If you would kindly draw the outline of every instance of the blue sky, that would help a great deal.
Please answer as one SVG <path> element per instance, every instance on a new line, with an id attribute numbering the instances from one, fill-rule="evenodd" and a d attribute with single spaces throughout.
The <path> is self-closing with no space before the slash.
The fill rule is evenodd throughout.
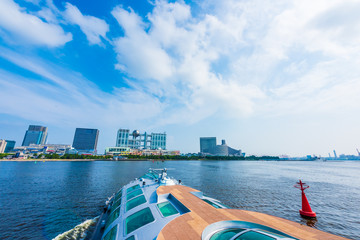
<path id="1" fill-rule="evenodd" d="M 76 127 L 98 128 L 100 132 L 99 150 L 115 145 L 117 128 L 138 129 L 142 132 L 168 132 L 168 149 L 177 149 L 183 152 L 199 152 L 199 136 L 216 136 L 219 141 L 224 138 L 231 147 L 240 148 L 248 154 L 293 155 L 320 154 L 324 156 L 335 148 L 338 153 L 355 154 L 360 145 L 359 139 L 360 133 L 360 46 L 360 3 L 356 1 L 340 0 L 298 1 L 281 0 L 266 2 L 258 0 L 190 1 L 147 1 L 143 0 L 109 1 L 89 0 L 85 1 L 37 0 L 1 0 L 0 5 L 0 138 L 16 140 L 19 145 L 29 124 L 40 124 L 49 127 L 48 143 L 71 143 Z"/>

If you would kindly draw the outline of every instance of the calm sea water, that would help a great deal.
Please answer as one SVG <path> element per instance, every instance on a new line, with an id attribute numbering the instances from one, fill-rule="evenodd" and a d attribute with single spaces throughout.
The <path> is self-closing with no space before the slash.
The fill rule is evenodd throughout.
<path id="1" fill-rule="evenodd" d="M 95 217 L 101 213 L 104 202 L 109 196 L 131 180 L 142 175 L 149 168 L 174 168 L 167 173 L 177 179 L 181 179 L 184 184 L 200 190 L 211 197 L 217 198 L 230 207 L 263 212 L 306 224 L 312 224 L 315 228 L 352 239 L 360 239 L 360 161 L 338 162 L 321 162 L 233 161 L 191 161 L 157 162 L 143 161 L 141 162 L 0 162 L 0 239 L 52 239 L 60 234 L 73 228 L 77 225 Z M 300 178 L 311 186 L 306 192 L 312 208 L 318 215 L 317 222 L 307 222 L 300 217 L 298 211 L 301 206 L 301 192 L 293 186 Z"/>

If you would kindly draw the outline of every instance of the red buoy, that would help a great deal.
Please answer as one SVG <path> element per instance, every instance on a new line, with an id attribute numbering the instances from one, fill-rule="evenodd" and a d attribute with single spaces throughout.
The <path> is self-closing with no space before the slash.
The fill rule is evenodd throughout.
<path id="1" fill-rule="evenodd" d="M 316 218 L 316 213 L 312 211 L 312 210 L 306 196 L 304 192 L 305 188 L 306 189 L 310 187 L 305 183 L 303 183 L 300 179 L 295 186 L 294 184 L 294 186 L 302 191 L 302 208 L 303 209 L 299 210 L 301 216 L 307 218 Z"/>

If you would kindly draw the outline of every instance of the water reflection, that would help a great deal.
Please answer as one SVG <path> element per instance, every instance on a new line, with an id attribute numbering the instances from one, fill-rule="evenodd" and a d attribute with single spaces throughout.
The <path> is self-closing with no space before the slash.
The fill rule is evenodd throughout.
<path id="1" fill-rule="evenodd" d="M 318 222 L 316 218 L 312 219 L 310 219 L 302 218 L 300 221 L 300 223 L 306 225 L 310 227 L 316 227 L 316 223 Z"/>

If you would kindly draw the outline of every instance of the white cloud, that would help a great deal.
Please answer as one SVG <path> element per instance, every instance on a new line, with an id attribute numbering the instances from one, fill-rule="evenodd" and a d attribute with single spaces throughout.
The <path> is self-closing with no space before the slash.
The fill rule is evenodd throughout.
<path id="1" fill-rule="evenodd" d="M 55 125 L 59 124 L 63 127 L 70 126 L 74 127 L 79 126 L 97 126 L 101 125 L 113 129 L 117 129 L 120 125 L 127 126 L 135 124 L 153 117 L 161 112 L 161 105 L 158 100 L 136 89 L 123 88 L 117 89 L 110 93 L 106 93 L 101 90 L 91 82 L 84 78 L 78 73 L 61 68 L 34 58 L 15 53 L 1 48 L 0 56 L 22 68 L 38 75 L 45 80 L 29 79 L 0 69 L 0 109 L 3 114 L 15 115 L 24 119 L 33 121 L 46 120 L 47 124 Z"/>
<path id="2" fill-rule="evenodd" d="M 66 7 L 64 14 L 65 19 L 71 23 L 79 26 L 86 36 L 90 44 L 100 44 L 101 42 L 101 37 L 105 39 L 106 39 L 106 34 L 109 30 L 109 26 L 104 20 L 91 16 L 83 15 L 77 7 L 69 3 L 66 3 L 65 7 Z"/>
<path id="3" fill-rule="evenodd" d="M 61 46 L 73 39 L 71 33 L 65 33 L 63 29 L 58 25 L 50 23 L 46 23 L 39 18 L 31 14 L 27 13 L 25 9 L 22 8 L 17 4 L 11 0 L 2 0 L 0 3 L 0 28 L 4 29 L 7 32 L 12 34 L 16 39 L 16 40 L 26 44 L 28 43 L 38 45 L 43 45 L 53 47 Z"/>
<path id="4" fill-rule="evenodd" d="M 311 1 L 279 1 L 268 3 L 261 1 L 217 1 L 207 2 L 202 5 L 204 11 L 196 17 L 192 15 L 190 7 L 183 2 L 169 3 L 161 0 L 155 2 L 154 10 L 143 19 L 133 11 L 117 7 L 112 13 L 126 34 L 113 42 L 119 59 L 115 67 L 136 80 L 142 80 L 141 85 L 147 91 L 162 99 L 169 106 L 168 115 L 160 123 L 184 122 L 193 123 L 217 114 L 237 118 L 253 114 L 262 115 L 308 114 L 333 111 L 349 106 L 356 107 L 352 102 L 357 98 L 352 88 L 360 78 L 360 71 L 356 68 L 360 53 L 358 45 L 360 38 L 357 9 L 360 9 L 360 5 L 354 1 L 322 0 L 315 3 Z M 172 111 L 170 106 L 176 106 L 176 110 Z M 352 77 L 348 76 L 347 72 L 352 72 Z"/>
<path id="5" fill-rule="evenodd" d="M 353 88 L 360 79 L 360 70 L 357 66 L 360 55 L 360 48 L 357 44 L 360 40 L 359 16 L 358 11 L 360 4 L 356 1 L 334 1 L 279 1 L 268 3 L 261 1 L 215 1 L 206 7 L 212 7 L 214 16 L 221 22 L 230 27 L 231 23 L 223 23 L 228 19 L 232 19 L 235 23 L 239 22 L 243 26 L 242 41 L 235 42 L 231 49 L 233 53 L 226 54 L 231 61 L 228 71 L 230 78 L 239 78 L 241 82 L 253 84 L 262 90 L 266 97 L 255 104 L 258 110 L 257 115 L 277 114 L 275 115 L 329 113 L 352 108 L 354 112 L 357 106 L 353 104 L 359 100 L 355 94 Z"/>
<path id="6" fill-rule="evenodd" d="M 252 84 L 242 84 L 239 79 L 224 78 L 213 69 L 213 65 L 220 61 L 221 57 L 231 54 L 232 48 L 237 44 L 242 44 L 241 35 L 242 26 L 237 26 L 236 31 L 215 16 L 205 15 L 203 19 L 196 19 L 191 16 L 190 7 L 181 2 L 169 3 L 162 1 L 157 1 L 153 12 L 148 14 L 146 22 L 132 10 L 128 11 L 119 7 L 115 8 L 112 13 L 126 33 L 114 42 L 116 51 L 118 55 L 118 64 L 115 66 L 136 79 L 148 80 L 141 82 L 145 89 L 162 98 L 169 105 L 168 114 L 161 123 L 182 122 L 195 122 L 219 112 L 231 113 L 235 117 L 246 115 L 253 111 L 254 100 L 264 96 L 261 90 Z M 175 111 L 173 105 L 177 106 Z"/>
<path id="7" fill-rule="evenodd" d="M 111 39 L 117 56 L 115 68 L 124 73 L 127 88 L 116 89 L 111 93 L 104 93 L 77 74 L 39 63 L 30 59 L 8 53 L 3 57 L 24 68 L 33 71 L 47 79 L 47 85 L 34 83 L 34 87 L 26 85 L 26 80 L 3 71 L 1 85 L 8 91 L 18 91 L 29 97 L 26 101 L 17 100 L 23 118 L 29 117 L 30 101 L 38 102 L 47 101 L 49 110 L 37 108 L 37 112 L 44 118 L 48 110 L 55 116 L 51 121 L 58 119 L 92 123 L 103 121 L 115 129 L 120 125 L 131 127 L 142 121 L 145 125 L 188 124 L 201 126 L 204 121 L 216 128 L 216 120 L 230 118 L 235 123 L 229 129 L 239 128 L 238 118 L 251 117 L 258 118 L 257 124 L 247 123 L 250 138 L 262 122 L 270 118 L 275 122 L 269 136 L 277 134 L 277 127 L 284 124 L 290 129 L 297 128 L 301 123 L 291 124 L 282 119 L 295 119 L 299 116 L 329 116 L 335 112 L 360 120 L 359 110 L 360 66 L 360 21 L 359 17 L 360 5 L 358 1 L 348 0 L 289 1 L 283 0 L 268 2 L 257 0 L 240 1 L 234 0 L 219 1 L 215 0 L 204 1 L 194 10 L 182 1 L 170 3 L 162 0 L 154 2 L 154 9 L 144 17 L 140 17 L 135 11 L 118 6 L 111 12 L 122 29 L 121 36 Z M 103 20 L 84 15 L 73 5 L 67 3 L 65 14 L 67 21 L 80 26 L 91 44 L 98 44 L 105 37 L 109 27 Z M 56 21 L 51 11 L 37 12 L 38 16 L 54 26 Z M 1 4 L 17 6 L 18 12 L 26 16 L 31 16 L 11 1 L 5 0 Z M 38 94 L 38 88 L 50 93 L 46 96 Z M 111 36 L 116 36 L 115 29 L 119 26 L 111 26 Z M 13 109 L 1 105 L 10 114 Z M 265 124 L 260 130 L 268 131 Z M 307 136 L 305 131 L 296 132 Z M 16 28 L 11 28 L 11 32 L 17 32 Z M 51 106 L 57 106 L 58 111 L 54 110 Z M 312 126 L 304 125 L 303 130 Z M 289 137 L 294 132 L 286 132 Z"/>
<path id="8" fill-rule="evenodd" d="M 115 46 L 115 50 L 118 54 L 118 59 L 120 63 L 121 69 L 125 69 L 132 77 L 140 79 L 154 79 L 160 81 L 164 80 L 166 78 L 170 77 L 173 71 L 171 64 L 171 60 L 165 51 L 161 48 L 160 44 L 149 37 L 144 30 L 144 24 L 138 15 L 132 11 L 129 12 L 121 8 L 117 7 L 112 12 L 113 15 L 124 29 L 126 37 L 119 38 L 114 41 Z"/>
<path id="9" fill-rule="evenodd" d="M 41 0 L 26 0 L 24 1 L 29 2 L 33 4 L 38 5 L 39 4 Z"/>
<path id="10" fill-rule="evenodd" d="M 56 10 L 49 8 L 43 7 L 40 11 L 36 12 L 36 15 L 41 18 L 43 18 L 46 22 L 56 24 L 60 23 L 59 22 L 57 8 Z"/>

